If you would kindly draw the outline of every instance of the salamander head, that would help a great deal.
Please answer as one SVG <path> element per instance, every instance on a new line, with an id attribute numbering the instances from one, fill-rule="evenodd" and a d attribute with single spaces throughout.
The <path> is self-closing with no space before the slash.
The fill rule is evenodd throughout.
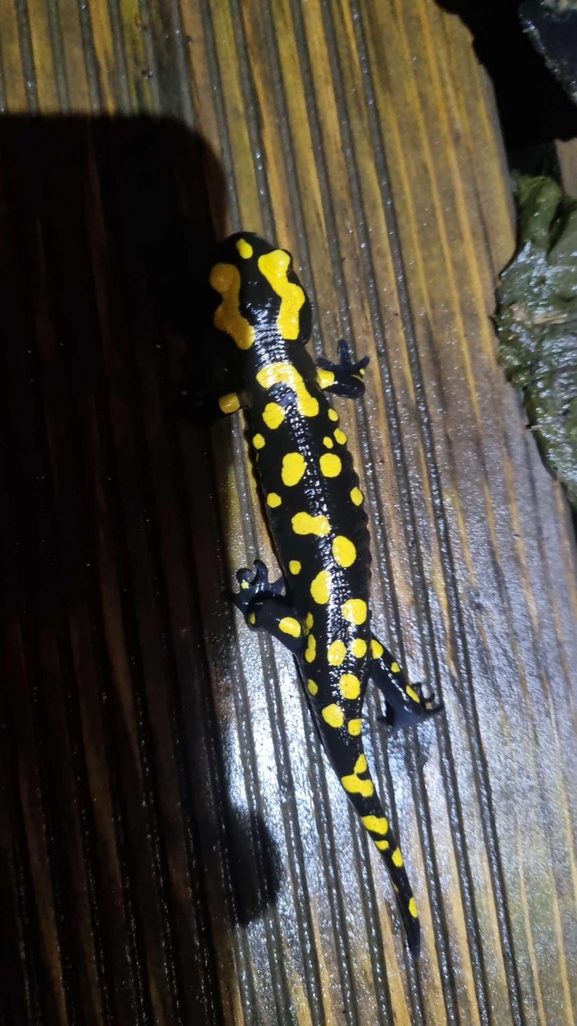
<path id="1" fill-rule="evenodd" d="M 209 276 L 210 285 L 222 298 L 214 313 L 213 326 L 229 335 L 240 350 L 249 350 L 258 338 L 261 342 L 266 338 L 272 344 L 283 341 L 304 344 L 309 340 L 311 325 L 311 305 L 292 266 L 292 256 L 285 250 L 276 248 L 254 233 L 242 232 L 231 236 L 220 245 Z"/>

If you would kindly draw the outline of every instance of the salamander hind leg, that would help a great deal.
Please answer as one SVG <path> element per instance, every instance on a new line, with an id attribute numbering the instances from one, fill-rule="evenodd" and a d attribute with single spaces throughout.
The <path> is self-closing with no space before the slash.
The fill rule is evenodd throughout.
<path id="1" fill-rule="evenodd" d="M 357 398 L 364 394 L 365 386 L 363 379 L 369 358 L 367 355 L 357 362 L 353 362 L 349 346 L 345 340 L 340 340 L 339 345 L 339 363 L 333 363 L 323 358 L 317 361 L 319 383 L 325 391 L 347 398 Z"/>
<path id="2" fill-rule="evenodd" d="M 262 629 L 284 644 L 293 654 L 298 655 L 303 653 L 305 646 L 305 630 L 285 596 L 285 584 L 282 578 L 275 582 L 269 581 L 268 570 L 262 561 L 255 560 L 254 569 L 242 568 L 235 574 L 241 590 L 231 596 L 236 606 L 244 615 L 247 625 L 252 629 Z"/>
<path id="3" fill-rule="evenodd" d="M 374 638 L 371 642 L 371 659 L 368 669 L 369 678 L 373 681 L 382 693 L 386 703 L 386 712 L 381 721 L 391 733 L 429 718 L 444 709 L 443 704 L 436 701 L 433 693 L 426 692 L 420 683 L 409 683 L 399 665 L 381 642 Z"/>

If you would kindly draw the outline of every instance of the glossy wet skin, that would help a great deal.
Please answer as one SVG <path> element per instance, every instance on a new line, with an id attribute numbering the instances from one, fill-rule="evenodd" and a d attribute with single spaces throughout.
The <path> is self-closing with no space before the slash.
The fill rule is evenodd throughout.
<path id="1" fill-rule="evenodd" d="M 369 678 L 374 679 L 385 695 L 389 725 L 398 726 L 432 713 L 417 689 L 407 683 L 398 665 L 370 631 L 370 555 L 366 513 L 346 438 L 326 393 L 362 395 L 365 360 L 356 365 L 342 358 L 340 364 L 317 368 L 305 347 L 311 328 L 310 304 L 293 270 L 290 255 L 252 234 L 244 232 L 225 241 L 210 274 L 210 283 L 220 300 L 215 306 L 211 343 L 219 367 L 217 404 L 224 414 L 244 409 L 265 509 L 285 580 L 272 586 L 263 565 L 237 573 L 240 589 L 235 601 L 250 628 L 266 630 L 293 651 L 326 752 L 349 797 L 386 862 L 394 884 L 411 951 L 419 954 L 419 928 L 416 906 L 403 865 L 403 859 L 376 794 L 362 746 L 362 705 Z"/>

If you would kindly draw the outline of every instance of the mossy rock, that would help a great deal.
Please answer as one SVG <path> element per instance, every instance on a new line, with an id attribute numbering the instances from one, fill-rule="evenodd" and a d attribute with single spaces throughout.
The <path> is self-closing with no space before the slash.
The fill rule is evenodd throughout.
<path id="1" fill-rule="evenodd" d="M 514 257 L 501 275 L 495 320 L 500 346 L 500 359 L 510 382 L 522 389 L 529 420 L 548 467 L 565 486 L 570 501 L 577 509 L 577 200 L 564 196 L 558 185 L 549 177 L 521 178 L 518 186 L 519 230 L 518 247 Z"/>

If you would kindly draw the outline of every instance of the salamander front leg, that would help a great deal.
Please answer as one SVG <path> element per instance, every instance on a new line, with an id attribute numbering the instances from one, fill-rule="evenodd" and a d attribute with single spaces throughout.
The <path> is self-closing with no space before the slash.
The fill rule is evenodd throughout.
<path id="1" fill-rule="evenodd" d="M 347 398 L 357 398 L 364 394 L 365 388 L 363 379 L 369 360 L 367 355 L 354 364 L 349 346 L 345 340 L 340 340 L 339 345 L 339 363 L 335 364 L 323 358 L 317 361 L 319 383 L 324 390 Z"/>
<path id="2" fill-rule="evenodd" d="M 371 642 L 371 650 L 372 658 L 368 667 L 368 676 L 382 692 L 386 703 L 386 714 L 380 720 L 391 733 L 424 720 L 443 710 L 443 704 L 435 701 L 434 693 L 426 694 L 419 683 L 409 684 L 399 665 L 385 647 L 374 637 Z"/>
<path id="3" fill-rule="evenodd" d="M 263 629 L 281 642 L 295 655 L 301 655 L 305 648 L 305 629 L 287 600 L 285 593 L 285 585 L 282 578 L 275 582 L 269 582 L 267 567 L 259 560 L 255 560 L 253 570 L 246 568 L 241 569 L 235 574 L 241 590 L 231 596 L 235 604 L 245 617 L 247 625 L 252 629 Z"/>

